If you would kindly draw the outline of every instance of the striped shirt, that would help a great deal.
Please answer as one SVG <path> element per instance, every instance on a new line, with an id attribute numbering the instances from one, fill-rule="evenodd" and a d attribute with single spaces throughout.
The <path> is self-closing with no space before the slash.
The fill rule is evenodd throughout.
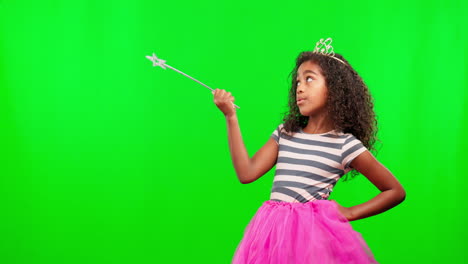
<path id="1" fill-rule="evenodd" d="M 334 130 L 320 134 L 313 134 L 305 133 L 301 128 L 298 132 L 288 133 L 283 129 L 283 124 L 280 124 L 271 136 L 278 143 L 279 147 L 273 186 L 271 191 L 270 200 L 292 202 L 299 202 L 304 203 L 309 201 L 327 199 L 338 180 L 345 174 L 352 170 L 350 163 L 360 154 L 367 150 L 360 140 L 349 133 L 344 133 Z"/>

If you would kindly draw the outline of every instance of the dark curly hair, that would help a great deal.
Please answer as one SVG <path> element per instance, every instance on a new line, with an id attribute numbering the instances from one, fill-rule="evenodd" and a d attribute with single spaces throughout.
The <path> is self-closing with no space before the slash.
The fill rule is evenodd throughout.
<path id="1" fill-rule="evenodd" d="M 309 116 L 303 116 L 300 112 L 296 102 L 296 85 L 297 71 L 301 64 L 307 61 L 311 61 L 320 67 L 322 74 L 325 78 L 328 95 L 326 107 L 329 117 L 334 124 L 335 130 L 345 133 L 350 133 L 360 140 L 367 149 L 375 153 L 377 151 L 373 144 L 378 141 L 377 134 L 377 120 L 373 108 L 374 104 L 373 99 L 367 87 L 362 79 L 343 56 L 335 53 L 334 57 L 342 60 L 345 64 L 327 55 L 306 51 L 299 54 L 296 60 L 296 65 L 289 75 L 292 77 L 288 103 L 289 110 L 284 113 L 283 123 L 285 132 L 298 132 L 300 128 L 305 128 L 309 120 Z M 353 178 L 360 173 L 353 169 L 347 175 Z M 349 180 L 346 177 L 344 181 Z"/>

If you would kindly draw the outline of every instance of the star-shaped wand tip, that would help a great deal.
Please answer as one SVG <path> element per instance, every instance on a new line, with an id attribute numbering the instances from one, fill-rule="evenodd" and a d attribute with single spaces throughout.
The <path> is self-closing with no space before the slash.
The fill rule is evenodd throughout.
<path id="1" fill-rule="evenodd" d="M 158 58 L 156 56 L 154 52 L 152 56 L 146 56 L 146 58 L 147 58 L 153 62 L 153 66 L 159 66 L 163 68 L 164 69 L 166 69 L 165 64 L 166 61 Z"/>

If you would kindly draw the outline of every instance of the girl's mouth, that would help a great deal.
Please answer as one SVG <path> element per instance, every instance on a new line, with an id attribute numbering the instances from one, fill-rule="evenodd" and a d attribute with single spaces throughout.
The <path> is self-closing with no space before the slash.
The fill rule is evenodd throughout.
<path id="1" fill-rule="evenodd" d="M 300 104 L 304 102 L 306 100 L 304 98 L 300 98 L 298 99 L 297 100 L 297 104 Z"/>

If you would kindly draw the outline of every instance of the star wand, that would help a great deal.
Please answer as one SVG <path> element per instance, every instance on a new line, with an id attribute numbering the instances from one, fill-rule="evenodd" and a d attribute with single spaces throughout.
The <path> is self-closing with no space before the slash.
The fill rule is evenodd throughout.
<path id="1" fill-rule="evenodd" d="M 146 56 L 146 58 L 147 58 L 153 62 L 153 66 L 159 66 L 164 69 L 169 68 L 191 79 L 197 82 L 211 90 L 212 92 L 215 90 L 205 84 L 186 74 L 170 66 L 165 63 L 167 61 L 157 58 L 154 52 L 152 56 Z M 233 104 L 235 108 L 240 108 L 240 107 L 234 104 Z"/>

